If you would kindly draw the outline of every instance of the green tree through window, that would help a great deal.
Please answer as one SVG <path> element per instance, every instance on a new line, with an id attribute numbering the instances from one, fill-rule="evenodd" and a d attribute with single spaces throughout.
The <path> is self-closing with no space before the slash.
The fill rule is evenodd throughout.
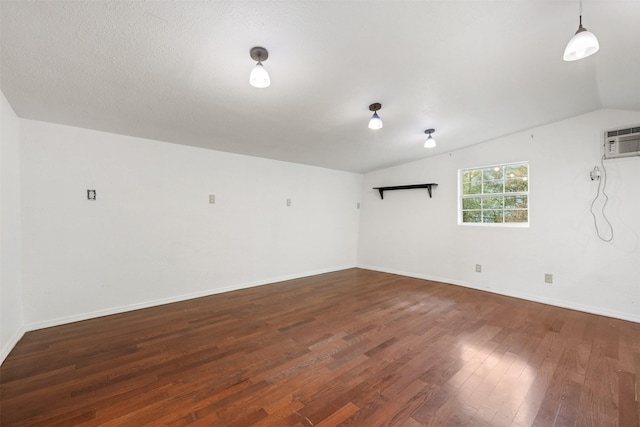
<path id="1" fill-rule="evenodd" d="M 529 164 L 525 162 L 501 165 L 496 165 L 479 168 L 460 170 L 460 197 L 461 197 L 459 222 L 463 224 L 512 224 L 527 225 L 529 221 Z"/>

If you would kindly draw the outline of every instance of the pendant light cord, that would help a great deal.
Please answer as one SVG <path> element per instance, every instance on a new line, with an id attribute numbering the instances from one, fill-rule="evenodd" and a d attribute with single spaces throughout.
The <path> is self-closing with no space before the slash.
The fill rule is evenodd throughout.
<path id="1" fill-rule="evenodd" d="M 582 0 L 580 0 L 579 3 L 579 29 L 582 29 Z"/>
<path id="2" fill-rule="evenodd" d="M 593 200 L 590 207 L 590 212 L 593 217 L 595 230 L 599 239 L 605 242 L 612 242 L 614 235 L 614 230 L 612 225 L 605 213 L 605 209 L 608 202 L 609 198 L 605 191 L 607 182 L 607 174 L 606 169 L 604 165 L 604 154 L 600 160 L 603 172 L 602 179 L 598 179 L 598 184 L 597 191 L 596 195 Z M 594 212 L 594 206 L 596 202 L 600 196 L 601 193 L 604 197 L 604 202 L 601 209 L 602 216 L 607 224 L 610 231 L 610 238 L 605 238 L 603 237 L 597 223 L 597 218 Z"/>

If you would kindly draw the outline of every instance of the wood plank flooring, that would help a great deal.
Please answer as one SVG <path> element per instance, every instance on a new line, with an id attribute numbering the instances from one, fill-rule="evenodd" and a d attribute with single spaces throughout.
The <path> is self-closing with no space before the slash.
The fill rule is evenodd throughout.
<path id="1" fill-rule="evenodd" d="M 357 426 L 639 426 L 640 324 L 573 311 L 449 285 L 359 269 L 336 272 L 146 309 L 27 333 L 0 367 L 0 425 L 5 426 L 293 426 L 298 427 Z"/>

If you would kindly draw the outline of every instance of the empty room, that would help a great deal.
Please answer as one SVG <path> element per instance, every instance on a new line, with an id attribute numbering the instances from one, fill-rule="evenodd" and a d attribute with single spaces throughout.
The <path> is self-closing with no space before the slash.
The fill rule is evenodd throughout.
<path id="1" fill-rule="evenodd" d="M 0 426 L 185 426 L 262 427 L 399 426 L 640 426 L 640 0 L 496 1 L 266 1 L 0 0 Z"/>

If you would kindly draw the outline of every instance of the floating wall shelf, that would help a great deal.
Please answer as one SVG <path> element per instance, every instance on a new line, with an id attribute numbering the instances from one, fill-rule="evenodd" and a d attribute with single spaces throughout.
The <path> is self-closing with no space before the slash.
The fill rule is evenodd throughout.
<path id="1" fill-rule="evenodd" d="M 397 186 L 375 187 L 372 189 L 378 189 L 381 199 L 385 199 L 383 195 L 384 191 L 396 190 L 415 189 L 419 189 L 426 188 L 431 199 L 432 195 L 432 187 L 439 185 L 436 183 L 429 183 L 425 184 L 403 185 Z"/>

